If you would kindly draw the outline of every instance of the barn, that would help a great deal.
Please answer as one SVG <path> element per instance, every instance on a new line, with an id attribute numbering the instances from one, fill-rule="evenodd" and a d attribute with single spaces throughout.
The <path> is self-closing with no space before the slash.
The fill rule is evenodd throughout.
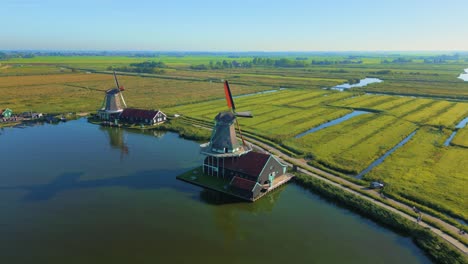
<path id="1" fill-rule="evenodd" d="M 13 111 L 11 109 L 7 108 L 6 109 L 2 110 L 4 111 L 0 110 L 0 116 L 5 118 L 9 118 L 13 115 Z"/>
<path id="2" fill-rule="evenodd" d="M 122 121 L 127 123 L 140 124 L 152 125 L 164 122 L 166 121 L 167 117 L 162 111 L 158 110 L 148 110 L 132 108 L 125 108 L 120 115 L 119 119 Z"/>
<path id="3" fill-rule="evenodd" d="M 273 185 L 275 178 L 286 174 L 286 170 L 287 166 L 281 163 L 274 155 L 251 151 L 238 157 L 224 158 L 220 163 L 215 159 L 210 158 L 209 156 L 204 159 L 204 169 L 205 173 L 210 171 L 213 169 L 217 170 L 217 174 L 230 180 L 229 189 L 237 195 L 243 197 L 248 200 L 252 200 L 259 196 L 262 192 L 267 190 Z"/>

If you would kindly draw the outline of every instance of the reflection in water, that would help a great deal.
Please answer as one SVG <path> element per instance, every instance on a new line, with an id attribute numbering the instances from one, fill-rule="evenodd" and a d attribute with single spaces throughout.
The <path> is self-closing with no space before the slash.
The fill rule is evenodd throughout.
<path id="1" fill-rule="evenodd" d="M 81 189 L 112 187 L 124 187 L 134 189 L 155 189 L 170 188 L 182 192 L 190 192 L 193 188 L 187 184 L 183 184 L 178 181 L 173 181 L 173 178 L 180 173 L 180 170 L 155 170 L 153 171 L 139 171 L 129 175 L 121 176 L 110 178 L 91 180 L 80 180 L 80 176 L 84 174 L 83 172 L 72 172 L 62 174 L 49 183 L 43 184 L 24 185 L 0 187 L 0 191 L 9 190 L 22 190 L 27 192 L 23 198 L 24 201 L 42 201 L 51 199 L 62 192 Z"/>
<path id="2" fill-rule="evenodd" d="M 126 133 L 131 133 L 144 134 L 151 135 L 160 139 L 166 132 L 158 130 L 148 130 L 150 131 L 142 130 L 125 130 L 121 128 L 111 127 L 102 127 L 101 125 L 100 130 L 107 134 L 109 140 L 110 146 L 114 149 L 120 150 L 121 154 L 120 159 L 123 160 L 124 156 L 129 154 L 129 149 L 128 145 L 126 141 Z"/>
<path id="3" fill-rule="evenodd" d="M 224 236 L 225 247 L 234 246 L 237 240 L 242 240 L 246 237 L 247 231 L 243 229 L 243 225 L 239 223 L 245 215 L 254 215 L 268 213 L 272 213 L 275 205 L 286 186 L 281 186 L 272 192 L 266 195 L 254 203 L 250 202 L 246 202 L 237 198 L 218 192 L 206 189 L 203 189 L 200 193 L 200 200 L 208 204 L 213 205 L 214 222 L 216 227 Z"/>
<path id="4" fill-rule="evenodd" d="M 124 133 L 123 129 L 111 127 L 109 128 L 101 127 L 102 132 L 103 131 L 108 133 L 107 134 L 109 138 L 110 146 L 115 149 L 119 149 L 121 153 L 121 157 L 119 158 L 123 159 L 124 156 L 129 154 L 129 149 L 125 141 L 124 137 Z"/>

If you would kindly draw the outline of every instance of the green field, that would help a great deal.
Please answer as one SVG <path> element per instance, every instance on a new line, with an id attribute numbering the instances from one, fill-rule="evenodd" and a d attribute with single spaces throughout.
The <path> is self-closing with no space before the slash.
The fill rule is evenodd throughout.
<path id="1" fill-rule="evenodd" d="M 238 111 L 252 111 L 255 118 L 239 120 L 242 129 L 250 134 L 270 141 L 301 155 L 312 163 L 353 176 L 360 172 L 415 130 L 417 134 L 405 145 L 396 151 L 364 177 L 365 181 L 380 179 L 388 184 L 387 193 L 410 200 L 467 220 L 466 193 L 463 188 L 468 178 L 468 128 L 461 128 L 448 148 L 442 144 L 454 130 L 457 123 L 468 115 L 468 83 L 457 78 L 464 68 L 468 68 L 468 55 L 453 56 L 441 63 L 424 62 L 442 54 L 428 53 L 381 54 L 363 53 L 354 55 L 342 54 L 258 55 L 273 61 L 283 59 L 295 62 L 299 56 L 306 63 L 300 67 L 287 67 L 252 64 L 256 55 L 249 54 L 234 56 L 226 54 L 157 54 L 151 57 L 111 56 L 36 56 L 32 58 L 16 58 L 0 61 L 0 108 L 12 108 L 15 112 L 32 111 L 55 113 L 68 112 L 95 112 L 100 106 L 106 90 L 115 86 L 110 69 L 148 61 L 162 62 L 167 66 L 159 73 L 120 72 L 119 80 L 126 89 L 124 95 L 128 106 L 153 109 L 159 108 L 170 114 L 181 114 L 211 123 L 218 112 L 227 110 L 221 80 L 229 80 L 234 96 L 244 95 L 271 90 L 276 91 L 235 98 Z M 299 138 L 295 136 L 312 128 L 350 113 L 354 110 L 366 110 L 371 112 Z M 323 89 L 365 77 L 380 78 L 383 82 L 341 92 Z M 180 122 L 167 127 L 191 135 L 186 122 Z M 208 66 L 225 60 L 229 67 L 216 68 Z M 233 61 L 251 63 L 249 67 L 233 67 Z M 408 59 L 404 64 L 391 62 L 401 58 Z M 206 138 L 209 133 L 205 131 L 196 138 Z M 202 70 L 195 70 L 201 63 L 205 66 Z"/>
<path id="2" fill-rule="evenodd" d="M 465 220 L 468 216 L 468 205 L 466 202 L 468 198 L 468 194 L 466 188 L 468 165 L 467 161 L 468 151 L 467 149 L 455 147 L 443 147 L 443 143 L 452 132 L 448 130 L 441 130 L 430 127 L 420 128 L 411 141 L 393 154 L 383 163 L 370 172 L 365 178 L 370 180 L 375 179 L 384 179 L 388 185 L 387 191 L 394 193 L 406 198 L 428 205 L 432 208 L 451 212 L 453 214 L 462 216 Z"/>
<path id="3" fill-rule="evenodd" d="M 463 147 L 468 148 L 468 126 L 464 128 L 459 130 L 456 135 L 453 139 L 451 143 L 451 144 L 456 145 Z"/>

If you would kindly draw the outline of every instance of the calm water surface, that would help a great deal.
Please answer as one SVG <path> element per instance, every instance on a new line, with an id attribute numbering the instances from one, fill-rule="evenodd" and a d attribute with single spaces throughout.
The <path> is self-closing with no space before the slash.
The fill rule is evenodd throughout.
<path id="1" fill-rule="evenodd" d="M 365 79 L 361 79 L 358 83 L 354 84 L 352 84 L 346 83 L 335 86 L 330 89 L 335 90 L 343 91 L 346 89 L 348 89 L 356 87 L 363 87 L 373 83 L 378 83 L 383 82 L 383 80 L 376 78 L 363 78 Z"/>
<path id="2" fill-rule="evenodd" d="M 295 136 L 295 138 L 300 138 L 306 135 L 320 130 L 325 128 L 339 124 L 352 118 L 363 114 L 367 114 L 371 112 L 366 111 L 356 110 L 346 115 L 328 122 L 315 127 L 302 133 Z"/>
<path id="3" fill-rule="evenodd" d="M 457 77 L 465 81 L 468 81 L 468 68 L 464 70 L 465 72 L 461 74 L 459 75 L 461 76 Z"/>
<path id="4" fill-rule="evenodd" d="M 427 259 L 411 241 L 347 210 L 336 206 L 291 183 L 254 203 L 239 202 L 176 180 L 175 176 L 200 164 L 201 160 L 198 143 L 181 139 L 174 133 L 134 132 L 94 126 L 82 119 L 57 125 L 44 125 L 22 129 L 14 128 L 0 130 L 0 263 L 241 263 L 311 263 L 428 263 Z"/>

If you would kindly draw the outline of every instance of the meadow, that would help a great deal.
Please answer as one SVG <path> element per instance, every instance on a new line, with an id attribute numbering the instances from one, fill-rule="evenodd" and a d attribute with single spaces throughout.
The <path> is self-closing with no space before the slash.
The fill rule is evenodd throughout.
<path id="1" fill-rule="evenodd" d="M 32 58 L 17 58 L 0 61 L 0 108 L 12 108 L 15 112 L 32 111 L 53 113 L 70 112 L 95 112 L 100 106 L 106 90 L 114 87 L 114 80 L 109 69 L 147 61 L 162 61 L 167 67 L 159 74 L 119 73 L 119 81 L 126 88 L 124 96 L 129 107 L 160 109 L 169 114 L 180 114 L 210 123 L 218 112 L 227 110 L 221 80 L 229 80 L 234 96 L 245 95 L 235 98 L 238 111 L 252 111 L 255 118 L 239 120 L 242 129 L 252 135 L 270 141 L 299 155 L 314 164 L 352 176 L 356 175 L 415 130 L 417 134 L 405 145 L 396 151 L 364 177 L 362 184 L 374 179 L 380 179 L 388 183 L 387 193 L 429 206 L 434 209 L 467 220 L 466 193 L 461 189 L 468 178 L 467 170 L 468 150 L 468 128 L 460 129 L 448 148 L 442 144 L 454 130 L 457 123 L 468 115 L 468 83 L 457 78 L 464 68 L 468 68 L 468 54 L 445 57 L 439 64 L 430 62 L 442 54 L 426 53 L 382 54 L 372 53 L 346 54 L 342 53 L 318 54 L 161 54 L 150 56 L 36 56 Z M 252 62 L 254 58 L 283 59 L 306 62 L 303 67 L 282 67 L 252 64 L 248 67 L 234 67 L 232 63 Z M 353 112 L 355 110 L 366 110 L 370 113 L 354 117 L 341 123 L 298 138 L 296 136 L 310 129 Z M 380 78 L 383 82 L 339 92 L 327 88 L 366 77 Z M 187 122 L 179 122 L 170 128 L 187 135 L 192 134 Z M 212 69 L 208 66 L 225 60 L 230 67 Z M 194 139 L 203 139 L 208 136 L 205 130 Z M 206 65 L 196 71 L 196 65 Z M 271 90 L 275 91 L 259 94 L 254 93 Z"/>
<path id="2" fill-rule="evenodd" d="M 460 146 L 466 148 L 468 148 L 468 127 L 465 127 L 465 128 L 458 130 L 458 131 L 456 135 L 453 139 L 451 143 L 453 145 Z"/>
<path id="3" fill-rule="evenodd" d="M 237 110 L 242 111 L 249 110 L 253 112 L 255 118 L 239 120 L 242 130 L 267 138 L 326 167 L 355 176 L 413 132 L 417 131 L 416 143 L 406 145 L 390 156 L 393 157 L 399 153 L 411 153 L 400 160 L 389 158 L 363 178 L 366 182 L 377 179 L 385 181 L 391 188 L 386 189 L 386 193 L 402 197 L 450 215 L 466 219 L 466 208 L 463 203 L 468 197 L 461 189 L 468 176 L 466 172 L 468 163 L 462 161 L 468 159 L 468 152 L 465 148 L 443 147 L 443 141 L 448 138 L 458 122 L 468 115 L 468 104 L 464 102 L 433 99 L 356 93 L 309 89 L 289 89 L 270 93 L 236 98 Z M 168 108 L 168 112 L 181 114 L 211 122 L 216 114 L 227 109 L 224 99 Z M 355 117 L 330 127 L 311 133 L 299 138 L 295 136 L 314 127 L 359 109 L 368 109 L 369 113 Z M 416 182 L 405 184 L 408 179 L 418 167 L 424 167 L 424 172 L 417 178 L 426 183 L 418 187 Z M 437 139 L 431 137 L 419 140 L 428 131 L 439 131 Z M 430 160 L 439 153 L 444 157 L 435 161 Z M 458 185 L 453 192 L 445 189 L 454 184 Z M 425 194 L 420 191 L 427 188 L 429 192 Z M 438 182 L 447 182 L 439 187 Z M 382 169 L 386 165 L 392 169 Z M 456 137 L 464 138 L 463 133 Z"/>
<path id="4" fill-rule="evenodd" d="M 414 137 L 405 145 L 393 154 L 383 163 L 379 166 L 375 167 L 370 173 L 363 177 L 368 180 L 383 179 L 387 184 L 386 191 L 392 193 L 428 206 L 437 210 L 444 211 L 460 216 L 464 219 L 468 218 L 468 211 L 466 186 L 468 165 L 467 160 L 468 152 L 466 149 L 453 146 L 447 147 L 443 147 L 443 142 L 447 139 L 451 132 L 450 130 L 442 129 L 442 130 L 432 127 L 423 127 L 417 131 Z"/>

